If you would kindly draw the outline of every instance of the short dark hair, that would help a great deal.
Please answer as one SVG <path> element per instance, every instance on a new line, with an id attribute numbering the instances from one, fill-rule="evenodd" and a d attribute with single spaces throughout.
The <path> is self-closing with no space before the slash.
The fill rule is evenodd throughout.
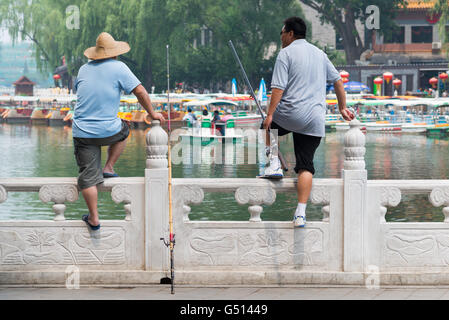
<path id="1" fill-rule="evenodd" d="M 287 19 L 284 22 L 285 31 L 288 32 L 293 31 L 294 33 L 295 38 L 299 39 L 303 39 L 306 37 L 307 27 L 305 23 L 301 18 L 297 17 L 291 17 Z"/>

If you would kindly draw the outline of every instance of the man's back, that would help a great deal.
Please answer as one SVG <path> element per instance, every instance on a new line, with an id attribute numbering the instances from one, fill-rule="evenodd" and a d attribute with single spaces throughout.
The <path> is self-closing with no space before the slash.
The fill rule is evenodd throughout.
<path id="1" fill-rule="evenodd" d="M 117 116 L 120 103 L 120 97 L 122 89 L 128 94 L 141 83 L 129 69 L 125 64 L 114 59 L 105 59 L 107 60 L 92 61 L 82 66 L 79 71 L 75 86 L 77 90 L 77 104 L 75 108 L 73 127 L 73 136 L 83 138 L 99 138 L 112 136 L 121 130 L 121 121 Z"/>
<path id="2" fill-rule="evenodd" d="M 277 59 L 272 81 L 271 88 L 278 88 L 284 91 L 281 101 L 273 116 L 274 121 L 286 129 L 295 132 L 303 134 L 322 137 L 325 133 L 324 125 L 326 109 L 326 81 L 336 82 L 340 77 L 339 74 L 329 60 L 324 52 L 303 39 L 300 39 L 293 42 L 287 47 L 281 50 Z"/>

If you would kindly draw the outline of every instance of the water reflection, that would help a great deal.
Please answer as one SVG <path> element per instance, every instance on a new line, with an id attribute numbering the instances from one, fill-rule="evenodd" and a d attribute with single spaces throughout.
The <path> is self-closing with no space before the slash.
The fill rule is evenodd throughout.
<path id="1" fill-rule="evenodd" d="M 71 128 L 23 125 L 0 124 L 0 177 L 76 177 L 78 171 L 73 154 L 73 148 Z M 369 132 L 366 136 L 366 166 L 368 173 L 368 179 L 447 179 L 449 168 L 448 138 L 429 138 L 420 134 L 375 133 Z M 195 147 L 189 143 L 183 144 L 176 150 L 177 141 L 172 142 L 174 152 L 178 152 L 179 161 L 173 165 L 173 178 L 252 178 L 262 173 L 264 167 L 259 160 L 264 158 L 264 144 L 259 141 L 252 143 L 245 141 L 241 144 L 211 144 L 207 147 Z M 192 207 L 191 220 L 234 220 L 247 221 L 249 217 L 248 207 L 237 205 L 233 193 L 205 194 L 205 199 L 202 205 Z M 42 203 L 39 199 L 37 193 L 9 193 L 8 201 L 0 205 L 0 219 L 53 219 L 51 205 Z M 343 148 L 344 142 L 344 132 L 331 132 L 324 138 L 316 152 L 316 178 L 340 178 L 344 160 Z M 442 208 L 434 208 L 428 201 L 428 195 L 404 195 L 401 204 L 396 208 L 388 208 L 387 221 L 443 221 Z M 146 130 L 132 130 L 126 149 L 116 165 L 116 172 L 123 177 L 144 176 L 144 171 L 146 158 L 145 140 Z M 275 204 L 265 208 L 261 218 L 266 221 L 280 220 L 284 221 L 291 220 L 296 204 L 296 194 L 292 193 L 278 194 Z M 124 219 L 125 215 L 122 205 L 116 205 L 111 199 L 110 193 L 100 193 L 99 208 L 102 219 Z M 280 138 L 281 149 L 290 169 L 286 176 L 294 177 L 295 160 L 292 137 L 288 135 Z M 74 204 L 67 203 L 66 219 L 80 219 L 81 215 L 88 213 L 84 201 L 81 199 Z M 321 206 L 308 205 L 308 220 L 322 220 Z M 106 158 L 107 151 L 104 147 L 102 151 L 103 165 Z"/>

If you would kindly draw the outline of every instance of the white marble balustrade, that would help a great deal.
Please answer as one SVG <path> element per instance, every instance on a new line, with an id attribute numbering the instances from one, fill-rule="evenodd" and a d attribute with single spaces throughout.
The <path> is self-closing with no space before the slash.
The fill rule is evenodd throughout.
<path id="1" fill-rule="evenodd" d="M 296 192 L 295 179 L 276 181 L 257 179 L 197 179 L 177 178 L 172 180 L 175 245 L 175 271 L 177 284 L 221 285 L 226 284 L 262 285 L 293 284 L 341 285 L 401 285 L 449 285 L 449 180 L 368 180 L 365 165 L 365 138 L 359 129 L 359 122 L 354 120 L 345 137 L 345 161 L 341 179 L 314 179 L 310 202 L 322 207 L 323 218 L 319 221 L 308 221 L 305 228 L 295 229 L 290 221 L 264 221 L 263 207 L 275 204 L 277 195 L 284 192 Z M 81 285 L 114 284 L 139 284 L 158 283 L 160 279 L 169 275 L 169 252 L 161 238 L 168 240 L 168 186 L 167 135 L 156 120 L 147 136 L 147 158 L 144 178 L 122 178 L 106 180 L 99 190 L 109 192 L 116 203 L 122 203 L 127 218 L 120 220 L 103 220 L 100 232 L 91 232 L 82 221 L 65 220 L 66 203 L 77 200 L 76 178 L 0 178 L 0 204 L 7 200 L 8 192 L 38 192 L 41 200 L 55 213 L 55 221 L 0 221 L 0 284 L 38 284 L 65 285 L 67 266 L 80 268 Z M 386 222 L 385 217 L 389 209 L 401 204 L 402 194 L 427 194 L 432 205 L 440 207 L 445 216 L 445 222 L 419 223 Z M 248 209 L 247 221 L 191 221 L 189 215 L 208 193 L 233 193 L 236 203 Z"/>

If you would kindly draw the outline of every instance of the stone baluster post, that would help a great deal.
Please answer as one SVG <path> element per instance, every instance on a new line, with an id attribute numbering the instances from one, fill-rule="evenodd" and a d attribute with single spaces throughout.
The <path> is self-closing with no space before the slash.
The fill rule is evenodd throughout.
<path id="1" fill-rule="evenodd" d="M 443 213 L 445 217 L 444 221 L 445 223 L 449 223 L 449 188 L 445 187 L 438 187 L 433 189 L 429 196 L 430 201 L 434 207 L 446 206 L 443 209 Z"/>
<path id="2" fill-rule="evenodd" d="M 40 188 L 39 195 L 40 200 L 45 203 L 54 202 L 53 209 L 55 216 L 54 221 L 65 221 L 64 213 L 66 209 L 65 202 L 74 202 L 78 200 L 79 194 L 77 187 L 74 185 L 45 185 Z"/>
<path id="3" fill-rule="evenodd" d="M 367 175 L 364 158 L 365 154 L 365 137 L 360 128 L 360 123 L 356 118 L 350 122 L 350 130 L 345 134 L 344 141 L 344 152 L 345 156 L 344 167 L 342 174 L 344 185 L 344 216 L 343 221 L 344 231 L 343 235 L 344 241 L 344 261 L 343 265 L 344 271 L 358 271 L 362 272 L 364 269 L 364 242 L 366 218 Z"/>
<path id="4" fill-rule="evenodd" d="M 169 251 L 160 238 L 168 239 L 169 228 L 168 215 L 168 161 L 167 157 L 168 149 L 168 135 L 160 125 L 160 121 L 152 120 L 152 127 L 146 135 L 147 151 L 147 156 L 145 174 L 145 266 L 146 270 L 159 271 L 168 271 L 168 267 Z"/>
<path id="5" fill-rule="evenodd" d="M 7 200 L 8 194 L 5 188 L 1 185 L 0 186 L 0 203 L 5 202 Z"/>
<path id="6" fill-rule="evenodd" d="M 276 197 L 276 193 L 274 189 L 270 187 L 241 187 L 236 190 L 235 194 L 235 198 L 237 202 L 241 205 L 249 204 L 250 206 L 248 210 L 250 214 L 250 222 L 262 222 L 261 215 L 263 209 L 262 205 L 272 205 L 275 201 Z"/>

